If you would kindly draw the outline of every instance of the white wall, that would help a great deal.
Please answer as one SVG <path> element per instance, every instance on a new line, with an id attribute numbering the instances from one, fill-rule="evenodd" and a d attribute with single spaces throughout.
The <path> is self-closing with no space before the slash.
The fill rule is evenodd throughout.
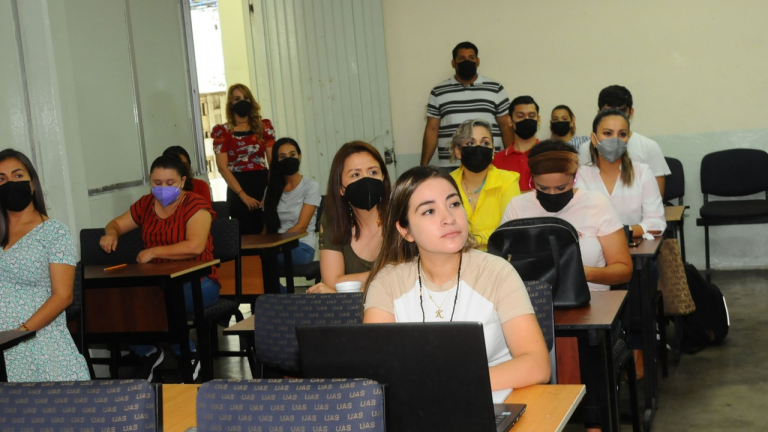
<path id="1" fill-rule="evenodd" d="M 138 147 L 137 117 L 143 120 L 147 157 L 150 163 L 167 146 L 175 143 L 193 149 L 190 100 L 179 1 L 173 0 L 152 3 L 138 0 L 69 0 L 65 1 L 31 0 L 17 1 L 18 19 L 13 14 L 13 0 L 0 0 L 0 51 L 3 55 L 0 114 L 0 135 L 12 137 L 7 145 L 23 151 L 36 159 L 36 167 L 41 177 L 49 214 L 67 224 L 76 240 L 80 229 L 104 225 L 112 218 L 128 210 L 129 205 L 149 190 L 146 185 L 89 197 L 87 189 L 123 181 L 144 179 Z M 135 109 L 133 96 L 134 75 L 128 55 L 129 23 L 133 32 L 135 75 L 142 103 L 141 113 Z M 28 99 L 22 91 L 21 80 L 26 79 L 29 91 Z M 130 6 L 130 18 L 126 13 L 126 3 Z M 23 54 L 23 63 L 19 54 L 19 45 Z"/>
<path id="2" fill-rule="evenodd" d="M 28 118 L 26 107 L 28 102 L 24 90 L 23 75 L 19 58 L 20 53 L 19 46 L 19 41 L 16 34 L 18 27 L 14 22 L 12 5 L 10 1 L 0 1 L 0 58 L 6 59 L 0 65 L 0 101 L 4 101 L 0 105 L 0 131 L 9 141 L 0 146 L 0 148 L 12 147 L 27 154 L 31 152 Z"/>
<path id="3" fill-rule="evenodd" d="M 768 13 L 768 3 L 745 0 L 732 1 L 700 0 L 625 2 L 598 0 L 588 2 L 476 0 L 470 3 L 457 0 L 383 0 L 383 6 L 395 145 L 401 172 L 418 162 L 425 121 L 425 108 L 430 88 L 451 75 L 451 50 L 457 43 L 468 39 L 479 46 L 480 72 L 503 83 L 511 99 L 518 95 L 531 94 L 539 103 L 544 116 L 539 138 L 549 138 L 547 123 L 552 107 L 564 102 L 576 112 L 578 133 L 588 135 L 597 106 L 597 94 L 606 85 L 621 84 L 632 90 L 636 112 L 631 128 L 658 140 L 665 155 L 681 159 L 686 170 L 686 204 L 692 205 L 686 223 L 688 260 L 703 268 L 703 230 L 694 224 L 702 200 L 697 171 L 703 154 L 730 147 L 768 148 L 764 108 L 768 87 L 768 59 L 765 54 L 768 38 L 763 19 Z M 768 234 L 762 225 L 718 228 L 712 229 L 713 266 L 717 268 L 768 267 Z"/>

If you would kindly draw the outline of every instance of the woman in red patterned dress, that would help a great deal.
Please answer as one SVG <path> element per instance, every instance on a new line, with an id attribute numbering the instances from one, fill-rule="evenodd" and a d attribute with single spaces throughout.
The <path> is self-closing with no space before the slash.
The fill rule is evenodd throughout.
<path id="1" fill-rule="evenodd" d="M 261 210 L 264 194 L 268 181 L 268 165 L 271 161 L 271 147 L 275 144 L 274 131 L 270 121 L 261 117 L 259 105 L 248 88 L 242 84 L 233 84 L 228 91 L 226 111 L 227 123 L 215 126 L 212 131 L 213 145 L 218 170 L 228 185 L 227 198 L 231 217 L 239 221 L 241 234 L 261 234 L 263 230 L 263 215 Z"/>

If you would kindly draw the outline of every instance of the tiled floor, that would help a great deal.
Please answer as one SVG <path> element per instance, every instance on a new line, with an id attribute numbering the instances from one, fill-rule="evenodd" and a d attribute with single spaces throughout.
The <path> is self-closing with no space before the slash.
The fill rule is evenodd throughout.
<path id="1" fill-rule="evenodd" d="M 652 426 L 653 432 L 704 431 L 768 431 L 768 395 L 768 337 L 768 271 L 732 271 L 714 273 L 713 282 L 718 285 L 726 298 L 732 324 L 723 346 L 711 347 L 692 355 L 683 354 L 679 364 L 675 365 L 670 361 L 669 378 L 659 378 L 660 392 L 659 408 Z M 581 425 L 572 424 L 565 428 L 567 432 L 584 430 Z M 622 424 L 622 431 L 631 431 L 631 424 Z M 628 404 L 623 411 L 629 413 Z"/>

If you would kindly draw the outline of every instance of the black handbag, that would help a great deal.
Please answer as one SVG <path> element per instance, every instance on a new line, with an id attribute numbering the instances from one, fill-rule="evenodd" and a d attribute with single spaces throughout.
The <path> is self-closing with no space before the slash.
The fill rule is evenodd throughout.
<path id="1" fill-rule="evenodd" d="M 588 305 L 591 298 L 583 267 L 579 243 L 579 234 L 573 226 L 564 220 L 553 217 L 540 217 L 511 220 L 498 227 L 490 236 L 488 244 L 488 252 L 506 259 L 512 265 L 524 281 L 539 280 L 552 286 L 554 308 L 574 308 Z"/>

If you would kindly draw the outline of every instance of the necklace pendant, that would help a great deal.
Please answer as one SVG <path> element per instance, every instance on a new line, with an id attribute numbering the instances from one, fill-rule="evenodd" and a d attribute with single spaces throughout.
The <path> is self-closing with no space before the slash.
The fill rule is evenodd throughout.
<path id="1" fill-rule="evenodd" d="M 442 309 L 440 309 L 438 308 L 436 312 L 436 318 L 444 319 L 444 317 L 442 315 Z"/>

